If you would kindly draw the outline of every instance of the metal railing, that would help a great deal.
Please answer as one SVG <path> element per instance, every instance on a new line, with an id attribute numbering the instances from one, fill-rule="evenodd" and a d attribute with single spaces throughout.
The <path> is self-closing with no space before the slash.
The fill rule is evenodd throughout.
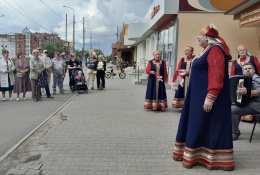
<path id="1" fill-rule="evenodd" d="M 140 75 L 140 71 L 139 67 L 142 65 L 144 65 L 145 69 L 146 68 L 146 64 L 150 61 L 144 60 L 137 62 L 135 68 L 135 79 L 136 77 L 136 66 L 137 68 L 137 76 L 138 78 L 137 79 L 139 83 Z"/>

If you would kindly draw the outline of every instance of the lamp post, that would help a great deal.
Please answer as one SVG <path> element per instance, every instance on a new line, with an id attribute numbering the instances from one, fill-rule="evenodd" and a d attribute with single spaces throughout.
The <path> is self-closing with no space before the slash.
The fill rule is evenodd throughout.
<path id="1" fill-rule="evenodd" d="M 75 47 L 75 19 L 74 8 L 66 6 L 63 6 L 63 7 L 72 9 L 73 11 L 73 47 Z"/>

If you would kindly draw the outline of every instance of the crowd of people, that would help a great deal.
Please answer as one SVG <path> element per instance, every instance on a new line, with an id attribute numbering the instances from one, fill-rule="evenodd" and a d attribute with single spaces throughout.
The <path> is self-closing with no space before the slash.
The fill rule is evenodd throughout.
<path id="1" fill-rule="evenodd" d="M 175 94 L 172 105 L 173 108 L 182 108 L 180 119 L 173 152 L 173 159 L 177 161 L 182 161 L 184 167 L 191 168 L 198 165 L 203 166 L 210 170 L 218 169 L 221 170 L 234 170 L 233 140 L 237 140 L 241 133 L 238 126 L 239 122 L 239 116 L 248 114 L 252 115 L 260 113 L 260 77 L 259 75 L 260 67 L 257 57 L 251 56 L 244 45 L 239 45 L 236 49 L 238 53 L 238 58 L 232 62 L 231 72 L 230 76 L 239 75 L 248 76 L 252 77 L 252 86 L 251 91 L 245 87 L 237 88 L 236 93 L 242 95 L 251 94 L 249 104 L 245 106 L 232 105 L 231 101 L 228 68 L 228 63 L 231 59 L 231 55 L 228 47 L 224 39 L 220 37 L 217 27 L 212 23 L 199 32 L 198 40 L 200 45 L 204 50 L 195 58 L 193 47 L 187 46 L 184 51 L 185 57 L 181 59 L 172 81 Z M 167 79 L 166 62 L 162 60 L 160 50 L 153 53 L 154 59 L 149 62 L 145 71 L 149 75 L 144 107 L 146 109 L 159 110 L 164 111 L 167 106 L 167 100 L 165 86 Z"/>
<path id="2" fill-rule="evenodd" d="M 6 92 L 10 93 L 9 94 L 9 100 L 12 101 L 13 99 L 12 95 L 15 93 L 17 94 L 16 100 L 19 101 L 21 97 L 20 98 L 20 94 L 22 94 L 22 99 L 26 101 L 26 93 L 31 91 L 32 95 L 32 99 L 36 102 L 41 101 L 43 96 L 47 95 L 47 98 L 54 99 L 53 95 L 57 94 L 56 87 L 58 86 L 60 94 L 64 94 L 65 89 L 63 87 L 64 78 L 68 69 L 69 75 L 69 83 L 70 89 L 75 88 L 75 83 L 73 77 L 73 72 L 77 70 L 77 81 L 81 81 L 85 80 L 84 74 L 82 68 L 82 59 L 77 59 L 76 54 L 72 53 L 68 54 L 66 50 L 61 53 L 55 51 L 55 56 L 52 60 L 48 56 L 48 50 L 43 50 L 43 53 L 41 48 L 37 48 L 32 51 L 33 56 L 29 59 L 25 57 L 25 54 L 20 52 L 17 56 L 17 58 L 14 65 L 13 60 L 9 58 L 9 50 L 3 50 L 2 53 L 3 57 L 0 61 L 0 90 L 2 93 L 2 101 L 7 101 Z M 91 82 L 91 89 L 94 90 L 94 86 L 95 76 L 97 77 L 97 89 L 101 89 L 105 88 L 105 79 L 104 79 L 106 68 L 106 63 L 103 59 L 102 55 L 97 56 L 96 52 L 93 52 L 91 56 L 87 59 L 86 63 L 87 69 L 87 84 L 86 89 L 89 85 L 89 82 Z M 51 76 L 53 80 L 52 85 L 53 94 L 50 93 L 50 86 Z"/>

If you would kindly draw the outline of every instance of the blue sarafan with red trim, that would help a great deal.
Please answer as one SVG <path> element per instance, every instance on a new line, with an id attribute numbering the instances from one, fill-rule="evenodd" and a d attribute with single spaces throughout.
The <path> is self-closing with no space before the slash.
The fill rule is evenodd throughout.
<path id="1" fill-rule="evenodd" d="M 154 71 L 156 74 L 161 76 L 162 77 L 161 80 L 163 81 L 159 81 L 154 74 L 150 74 L 148 80 L 147 88 L 146 93 L 144 108 L 146 109 L 159 110 L 164 110 L 168 107 L 167 104 L 167 100 L 166 91 L 164 83 L 165 77 L 165 69 L 164 71 L 165 66 L 165 62 L 162 60 L 157 63 L 154 63 L 154 61 L 150 61 L 151 67 L 151 71 Z"/>
<path id="2" fill-rule="evenodd" d="M 188 86 L 185 83 L 185 79 L 188 77 L 184 77 L 183 76 L 184 80 L 183 86 L 178 85 L 180 86 L 178 86 L 178 90 L 175 91 L 175 94 L 172 105 L 173 108 L 182 108 L 184 104 L 185 96 L 184 98 L 185 94 L 185 86 Z M 186 63 L 185 58 L 182 58 L 181 61 L 181 69 L 186 69 L 187 65 L 187 61 Z M 174 75 L 174 77 L 176 76 L 177 78 L 178 72 L 176 71 Z M 191 64 L 190 62 L 189 64 Z M 176 73 L 177 75 L 175 75 Z"/>
<path id="3" fill-rule="evenodd" d="M 205 49 L 201 57 L 194 60 L 192 66 L 189 85 L 179 124 L 173 155 L 174 160 L 183 160 L 183 167 L 190 168 L 196 165 L 200 165 L 210 169 L 233 170 L 234 168 L 233 147 L 231 113 L 231 107 L 230 92 L 228 70 L 228 59 L 220 46 L 212 45 Z M 210 51 L 213 47 L 220 47 L 225 57 L 225 71 L 223 85 L 217 97 L 214 96 L 208 93 L 208 66 L 207 57 Z M 203 109 L 205 98 L 212 100 L 214 103 L 211 111 L 207 113 Z"/>

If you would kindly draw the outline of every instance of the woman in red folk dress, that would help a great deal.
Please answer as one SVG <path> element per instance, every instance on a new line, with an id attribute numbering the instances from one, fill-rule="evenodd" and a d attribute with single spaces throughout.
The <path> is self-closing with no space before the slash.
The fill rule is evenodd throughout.
<path id="1" fill-rule="evenodd" d="M 153 53 L 154 59 L 149 62 L 146 69 L 146 73 L 150 75 L 149 76 L 148 81 L 144 108 L 146 109 L 159 110 L 164 111 L 167 106 L 167 99 L 165 85 L 167 83 L 168 77 L 166 68 L 166 64 L 164 60 L 161 60 L 161 53 L 160 51 L 156 51 Z"/>
<path id="2" fill-rule="evenodd" d="M 175 94 L 172 105 L 173 108 L 182 108 L 184 103 L 186 93 L 188 85 L 189 79 L 189 74 L 192 61 L 193 57 L 194 59 L 194 53 L 193 55 L 194 48 L 190 46 L 187 46 L 184 51 L 186 58 L 182 57 L 180 61 L 177 69 L 174 75 L 172 80 L 173 84 L 173 89 L 175 90 Z"/>
<path id="3" fill-rule="evenodd" d="M 244 45 L 239 45 L 236 49 L 238 53 L 238 58 L 232 62 L 231 73 L 230 77 L 231 76 L 238 75 L 243 75 L 242 66 L 246 63 L 250 62 L 255 68 L 256 74 L 258 74 L 259 76 L 260 70 L 260 65 L 258 60 L 257 57 L 253 56 L 251 56 L 247 50 L 246 46 Z M 251 115 L 245 115 L 241 116 L 241 121 L 253 121 L 253 116 Z"/>
<path id="4" fill-rule="evenodd" d="M 210 170 L 218 169 L 221 170 L 234 170 L 233 146 L 232 133 L 231 108 L 230 89 L 228 71 L 228 61 L 231 57 L 227 46 L 223 38 L 220 37 L 217 29 L 214 24 L 211 24 L 202 29 L 198 37 L 199 45 L 204 49 L 201 53 L 198 58 L 194 58 L 192 65 L 189 84 L 180 120 L 174 148 L 173 157 L 174 160 L 181 161 L 185 168 L 191 168 L 194 166 L 203 166 Z"/>

